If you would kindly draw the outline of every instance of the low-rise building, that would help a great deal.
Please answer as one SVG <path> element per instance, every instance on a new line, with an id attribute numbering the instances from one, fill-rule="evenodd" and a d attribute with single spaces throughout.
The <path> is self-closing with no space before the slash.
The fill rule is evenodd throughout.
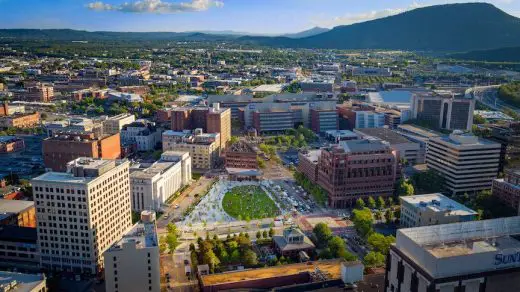
<path id="1" fill-rule="evenodd" d="M 178 153 L 175 157 L 174 153 L 168 152 L 160 160 L 152 164 L 141 164 L 133 166 L 130 170 L 130 185 L 133 211 L 152 210 L 160 211 L 162 206 L 168 198 L 187 184 L 186 178 L 189 174 L 185 172 L 191 171 L 191 159 L 188 152 Z"/>
<path id="2" fill-rule="evenodd" d="M 359 135 L 349 130 L 329 130 L 331 131 L 326 131 L 325 136 L 326 139 L 331 142 L 336 144 L 342 141 L 352 140 L 359 139 Z"/>
<path id="3" fill-rule="evenodd" d="M 297 167 L 298 171 L 305 175 L 312 183 L 317 183 L 318 179 L 318 165 L 319 159 L 321 155 L 321 150 L 305 150 L 298 153 L 299 162 Z"/>
<path id="4" fill-rule="evenodd" d="M 0 117 L 0 128 L 31 128 L 39 125 L 40 121 L 40 114 L 37 112 L 33 113 L 16 113 L 9 116 Z"/>
<path id="5" fill-rule="evenodd" d="M 112 134 L 120 133 L 120 132 L 123 128 L 123 126 L 133 123 L 135 120 L 135 116 L 132 114 L 121 114 L 114 116 L 110 117 L 106 120 L 103 123 L 104 133 L 107 134 Z"/>
<path id="6" fill-rule="evenodd" d="M 444 224 L 460 222 L 472 221 L 477 219 L 478 213 L 475 211 L 439 193 L 433 193 L 435 194 L 430 194 L 410 196 L 402 196 L 399 198 L 401 202 L 401 212 L 400 223 L 402 227 L 417 227 L 422 226 Z"/>
<path id="7" fill-rule="evenodd" d="M 36 228 L 36 223 L 35 208 L 34 201 L 11 200 L 5 199 L 0 199 L 0 225 L 10 225 L 24 227 L 29 227 Z"/>
<path id="8" fill-rule="evenodd" d="M 150 151 L 155 149 L 157 145 L 161 140 L 161 134 L 156 128 L 154 123 L 144 120 L 138 120 L 138 121 L 125 125 L 121 130 L 121 143 L 124 145 L 135 144 L 137 151 Z"/>
<path id="9" fill-rule="evenodd" d="M 52 137 L 45 139 L 42 144 L 43 159 L 45 167 L 57 171 L 65 171 L 67 163 L 80 157 L 85 157 L 109 159 L 115 159 L 120 158 L 121 154 L 120 136 L 119 133 L 111 135 L 106 135 L 100 137 L 91 132 L 58 132 Z"/>
<path id="10" fill-rule="evenodd" d="M 21 268 L 39 271 L 40 255 L 37 243 L 37 228 L 23 227 L 8 225 L 0 225 L 0 268 Z"/>
<path id="11" fill-rule="evenodd" d="M 315 246 L 312 242 L 302 231 L 297 228 L 291 228 L 293 227 L 283 230 L 283 236 L 273 236 L 273 240 L 275 248 L 279 256 L 290 257 L 294 258 L 298 256 L 300 252 L 305 252 L 306 254 L 310 254 L 315 250 Z"/>
<path id="12" fill-rule="evenodd" d="M 225 168 L 251 169 L 258 169 L 258 152 L 259 152 L 258 148 L 247 143 L 242 141 L 237 141 L 239 142 L 233 144 L 226 149 L 225 154 Z"/>
<path id="13" fill-rule="evenodd" d="M 446 183 L 445 188 L 453 194 L 473 193 L 478 191 L 491 189 L 492 182 L 497 176 L 499 167 L 501 148 L 501 144 L 480 138 L 471 134 L 466 134 L 460 131 L 455 131 L 448 136 L 429 138 L 426 159 L 428 167 L 437 171 L 443 176 Z"/>
<path id="14" fill-rule="evenodd" d="M 520 169 L 510 169 L 505 171 L 505 177 L 503 178 L 494 179 L 492 185 L 492 194 L 498 199 L 507 205 L 516 210 L 520 213 Z"/>
<path id="15" fill-rule="evenodd" d="M 44 274 L 27 274 L 12 272 L 0 271 L 0 291 L 25 292 L 43 292 L 47 291 L 46 278 Z"/>
<path id="16" fill-rule="evenodd" d="M 194 169 L 208 170 L 214 168 L 217 164 L 220 154 L 221 149 L 220 144 L 220 133 L 203 133 L 201 129 L 196 129 L 193 131 L 186 131 L 182 132 L 168 131 L 163 132 L 162 137 L 163 151 L 180 151 L 189 152 L 192 160 L 192 165 Z"/>
<path id="17" fill-rule="evenodd" d="M 390 143 L 391 148 L 396 151 L 398 157 L 401 161 L 405 160 L 408 164 L 421 164 L 425 162 L 425 153 L 421 151 L 420 144 L 412 141 L 392 130 L 387 128 L 367 128 L 363 129 L 355 129 L 354 132 L 357 133 L 364 138 L 371 137 L 377 138 Z"/>
<path id="18" fill-rule="evenodd" d="M 401 229 L 397 230 L 396 243 L 391 245 L 386 265 L 385 287 L 383 291 L 399 291 L 403 292 L 422 291 L 465 291 L 470 292 L 520 291 L 520 276 L 518 272 L 520 265 L 518 258 L 520 251 L 520 217 L 503 218 Z"/>
<path id="19" fill-rule="evenodd" d="M 112 292 L 121 291 L 135 292 L 150 291 L 158 292 L 161 291 L 159 253 L 159 244 L 155 219 L 155 212 L 143 211 L 141 214 L 141 221 L 133 226 L 122 235 L 121 239 L 116 242 L 103 254 L 105 265 L 105 282 L 106 291 Z"/>
<path id="20" fill-rule="evenodd" d="M 440 132 L 438 132 L 420 127 L 408 124 L 404 124 L 398 126 L 393 130 L 400 135 L 413 142 L 419 144 L 419 150 L 417 155 L 418 157 L 417 163 L 425 163 L 426 158 L 427 146 L 428 142 L 430 138 L 438 137 L 442 135 Z"/>
<path id="21" fill-rule="evenodd" d="M 0 136 L 0 153 L 10 153 L 20 151 L 25 149 L 25 144 L 24 139 L 13 136 Z"/>

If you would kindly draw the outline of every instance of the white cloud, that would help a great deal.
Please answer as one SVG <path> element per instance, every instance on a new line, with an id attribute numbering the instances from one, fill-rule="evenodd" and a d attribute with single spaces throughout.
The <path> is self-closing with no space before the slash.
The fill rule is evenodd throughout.
<path id="1" fill-rule="evenodd" d="M 164 14 L 188 12 L 193 12 L 204 11 L 213 7 L 220 8 L 225 4 L 219 0 L 192 0 L 188 2 L 173 2 L 158 0 L 140 0 L 142 1 L 127 2 L 117 5 L 113 5 L 98 1 L 87 4 L 87 8 L 97 11 L 114 11 L 136 13 L 153 13 Z"/>
<path id="2" fill-rule="evenodd" d="M 324 18 L 323 16 L 312 19 L 311 22 L 315 25 L 325 27 L 332 27 L 340 25 L 346 25 L 363 22 L 367 21 L 386 17 L 394 15 L 410 10 L 417 8 L 422 7 L 422 5 L 414 1 L 411 5 L 405 8 L 390 8 L 378 11 L 371 11 L 355 14 L 348 13 L 344 15 L 331 18 Z"/>

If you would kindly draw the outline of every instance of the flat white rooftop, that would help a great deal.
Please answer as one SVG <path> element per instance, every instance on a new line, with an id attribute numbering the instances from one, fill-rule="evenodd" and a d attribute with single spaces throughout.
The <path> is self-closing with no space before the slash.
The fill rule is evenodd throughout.
<path id="1" fill-rule="evenodd" d="M 468 215 L 477 215 L 477 212 L 439 193 L 434 193 L 430 194 L 410 196 L 404 196 L 400 197 L 401 200 L 413 206 L 418 209 L 426 210 L 430 210 L 434 212 L 448 212 L 447 216 L 448 215 L 457 215 L 461 216 Z"/>
<path id="2" fill-rule="evenodd" d="M 151 248 L 158 246 L 158 241 L 155 224 L 146 222 L 146 223 L 140 222 L 135 225 L 123 235 L 121 239 L 110 247 L 108 251 L 113 251 L 123 249 L 125 245 L 135 243 L 136 249 Z"/>

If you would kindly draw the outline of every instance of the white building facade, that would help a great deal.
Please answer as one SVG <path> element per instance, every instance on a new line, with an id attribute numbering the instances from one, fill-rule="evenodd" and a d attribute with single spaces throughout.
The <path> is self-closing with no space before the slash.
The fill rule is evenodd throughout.
<path id="1" fill-rule="evenodd" d="M 166 155 L 160 160 L 150 165 L 141 165 L 137 168 L 132 168 L 130 174 L 130 183 L 132 206 L 132 211 L 153 210 L 159 211 L 168 198 L 190 182 L 191 178 L 191 158 L 188 152 L 182 152 L 180 153 L 170 153 Z"/>
<path id="2" fill-rule="evenodd" d="M 41 256 L 41 265 L 43 269 L 94 274 L 102 270 L 103 264 L 102 254 L 108 248 L 132 225 L 129 182 L 129 162 L 124 160 L 109 160 L 86 158 L 79 158 L 68 163 L 66 173 L 48 172 L 31 180 L 35 200 L 37 221 L 38 240 Z"/>
<path id="3" fill-rule="evenodd" d="M 132 114 L 121 114 L 114 116 L 110 117 L 106 120 L 103 122 L 104 132 L 106 134 L 114 134 L 118 133 L 122 130 L 123 126 L 133 123 L 135 120 L 135 116 Z"/>
<path id="4" fill-rule="evenodd" d="M 155 212 L 143 211 L 141 215 L 141 221 L 135 225 L 123 235 L 121 239 L 113 245 L 104 253 L 105 269 L 105 286 L 107 292 L 137 292 L 148 291 L 157 292 L 161 291 L 160 286 L 160 260 L 159 245 L 155 220 Z"/>

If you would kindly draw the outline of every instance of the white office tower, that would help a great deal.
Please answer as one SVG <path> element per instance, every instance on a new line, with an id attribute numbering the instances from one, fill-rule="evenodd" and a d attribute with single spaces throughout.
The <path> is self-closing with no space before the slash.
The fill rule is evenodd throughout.
<path id="1" fill-rule="evenodd" d="M 66 173 L 48 172 L 32 180 L 32 185 L 36 207 L 38 240 L 41 256 L 41 264 L 43 268 L 52 270 L 71 271 L 77 273 L 89 273 L 94 274 L 102 270 L 103 264 L 102 253 L 120 238 L 124 231 L 131 227 L 131 214 L 129 182 L 129 162 L 125 160 L 110 160 L 87 158 L 79 158 L 68 163 Z"/>
<path id="2" fill-rule="evenodd" d="M 132 166 L 130 170 L 130 181 L 132 205 L 132 211 L 152 210 L 159 211 L 166 200 L 190 182 L 191 176 L 191 160 L 189 152 L 166 152 L 162 155 L 160 160 L 152 164 L 140 164 Z"/>
<path id="3" fill-rule="evenodd" d="M 497 143 L 468 134 L 457 130 L 448 136 L 430 138 L 428 142 L 427 149 L 426 160 L 428 167 L 438 171 L 444 178 L 446 182 L 446 189 L 453 194 L 473 193 L 482 190 L 491 189 L 493 179 L 497 178 L 500 160 L 501 145 Z"/>
<path id="4" fill-rule="evenodd" d="M 114 244 L 104 253 L 105 265 L 105 283 L 107 292 L 142 292 L 149 291 L 160 292 L 160 279 L 159 246 L 155 220 L 155 213 L 150 211 L 143 211 L 141 214 L 141 221 L 132 227 L 123 235 L 121 239 Z"/>
<path id="5" fill-rule="evenodd" d="M 385 291 L 416 292 L 451 292 L 455 291 L 476 292 L 520 291 L 520 217 L 509 217 L 496 219 L 401 229 L 397 230 L 396 243 L 391 246 L 386 267 Z"/>

